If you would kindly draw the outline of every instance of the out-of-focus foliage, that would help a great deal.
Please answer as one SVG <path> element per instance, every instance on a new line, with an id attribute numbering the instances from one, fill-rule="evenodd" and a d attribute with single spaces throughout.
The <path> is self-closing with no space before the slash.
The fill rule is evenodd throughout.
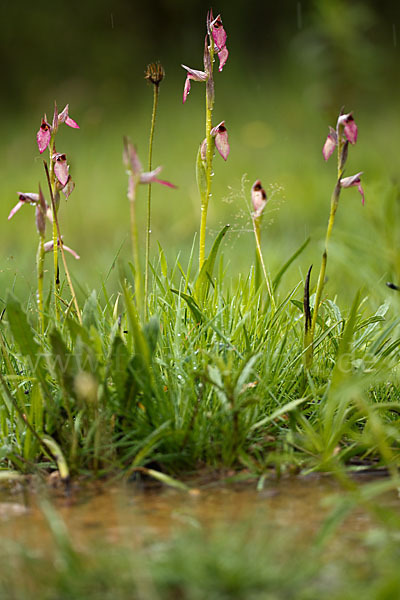
<path id="1" fill-rule="evenodd" d="M 216 156 L 213 194 L 209 217 L 209 240 L 227 222 L 232 226 L 224 244 L 236 272 L 249 269 L 254 259 L 249 203 L 251 183 L 260 177 L 270 198 L 264 221 L 263 243 L 267 267 L 273 272 L 310 234 L 312 238 L 299 271 L 293 273 L 293 286 L 311 263 L 318 262 L 335 174 L 335 164 L 323 162 L 321 150 L 329 125 L 334 125 L 341 105 L 354 112 L 360 132 L 357 146 L 351 149 L 347 176 L 362 170 L 367 204 L 362 208 L 355 190 L 346 190 L 339 208 L 329 268 L 330 281 L 339 281 L 350 299 L 356 288 L 367 284 L 372 295 L 396 272 L 395 237 L 399 201 L 397 196 L 399 111 L 398 71 L 400 28 L 400 6 L 387 2 L 330 0 L 286 1 L 282 3 L 248 2 L 245 7 L 225 0 L 212 7 L 221 12 L 228 35 L 229 60 L 222 74 L 216 73 L 215 124 L 224 119 L 229 131 L 231 153 L 226 163 Z M 37 246 L 33 211 L 27 206 L 7 224 L 7 215 L 16 201 L 16 191 L 36 191 L 39 180 L 45 189 L 44 174 L 34 138 L 44 112 L 51 114 L 55 99 L 61 108 L 68 102 L 81 128 L 80 132 L 62 131 L 56 149 L 67 153 L 77 191 L 59 211 L 66 243 L 77 249 L 83 258 L 73 266 L 75 275 L 91 287 L 106 276 L 120 247 L 123 257 L 130 257 L 127 223 L 126 177 L 121 159 L 123 135 L 129 135 L 146 161 L 152 94 L 144 79 L 145 64 L 159 58 L 166 69 L 166 79 L 162 82 L 155 137 L 154 164 L 164 165 L 163 176 L 178 185 L 179 190 L 153 190 L 152 258 L 158 239 L 171 259 L 190 248 L 198 224 L 199 204 L 195 179 L 195 160 L 199 143 L 204 139 L 204 89 L 194 81 L 189 101 L 182 107 L 184 76 L 181 62 L 201 68 L 207 6 L 201 2 L 163 1 L 141 4 L 124 0 L 61 4 L 55 9 L 21 0 L 17 3 L 3 2 L 0 41 L 2 72 L 0 164 L 0 228 L 3 252 L 0 261 L 0 285 L 5 288 L 15 284 L 29 293 L 34 282 L 33 263 Z M 138 200 L 139 231 L 144 231 L 145 189 Z"/>

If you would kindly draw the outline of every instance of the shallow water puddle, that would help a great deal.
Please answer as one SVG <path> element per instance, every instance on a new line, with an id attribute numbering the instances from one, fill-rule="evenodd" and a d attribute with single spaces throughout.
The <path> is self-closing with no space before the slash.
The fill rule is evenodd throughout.
<path id="1" fill-rule="evenodd" d="M 108 485 L 85 486 L 66 497 L 59 493 L 51 497 L 51 504 L 64 523 L 75 547 L 83 550 L 94 543 L 117 544 L 139 546 L 148 540 L 168 536 L 182 529 L 221 526 L 233 527 L 242 523 L 256 523 L 257 527 L 281 530 L 290 530 L 305 542 L 316 532 L 331 508 L 327 499 L 341 492 L 338 483 L 327 477 L 308 477 L 266 482 L 263 491 L 257 492 L 254 483 L 228 486 L 215 485 L 197 489 L 188 493 L 165 488 L 149 491 L 140 490 L 137 485 L 114 486 Z M 3 490 L 0 494 L 0 537 L 40 550 L 50 548 L 52 538 L 39 496 L 35 493 L 9 492 Z M 355 510 L 340 528 L 342 542 L 350 541 L 353 536 L 371 527 L 373 523 L 372 516 L 360 508 Z M 400 509 L 400 503 L 395 493 L 391 492 L 384 496 L 384 503 Z"/>

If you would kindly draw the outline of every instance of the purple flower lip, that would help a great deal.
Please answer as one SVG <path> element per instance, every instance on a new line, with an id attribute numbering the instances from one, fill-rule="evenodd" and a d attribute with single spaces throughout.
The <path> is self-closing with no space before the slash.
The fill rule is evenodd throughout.
<path id="1" fill-rule="evenodd" d="M 251 216 L 255 219 L 261 217 L 267 202 L 267 196 L 265 191 L 263 188 L 260 180 L 256 180 L 252 187 L 251 192 L 251 198 L 254 211 Z"/>

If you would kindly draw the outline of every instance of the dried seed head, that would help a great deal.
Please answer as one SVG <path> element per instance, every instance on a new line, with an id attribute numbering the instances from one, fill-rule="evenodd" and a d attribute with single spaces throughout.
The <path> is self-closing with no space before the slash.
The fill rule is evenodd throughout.
<path id="1" fill-rule="evenodd" d="M 150 63 L 147 67 L 145 73 L 145 79 L 154 85 L 159 86 L 159 85 L 165 76 L 165 72 L 163 66 L 158 62 L 154 63 Z"/>

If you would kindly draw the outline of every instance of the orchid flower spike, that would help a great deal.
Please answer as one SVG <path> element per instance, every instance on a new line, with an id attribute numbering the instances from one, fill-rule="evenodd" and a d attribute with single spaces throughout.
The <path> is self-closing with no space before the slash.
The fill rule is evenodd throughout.
<path id="1" fill-rule="evenodd" d="M 224 29 L 220 14 L 214 20 L 212 10 L 207 13 L 207 33 L 205 39 L 204 56 L 203 54 L 204 71 L 192 69 L 182 64 L 181 66 L 187 71 L 183 95 L 183 103 L 185 103 L 191 87 L 191 80 L 201 82 L 207 82 L 209 102 L 212 105 L 213 97 L 213 86 L 212 67 L 210 53 L 210 49 L 214 46 L 218 54 L 219 60 L 219 70 L 221 72 L 228 58 L 229 53 L 226 47 L 226 43 L 227 35 Z"/>
<path id="2" fill-rule="evenodd" d="M 229 54 L 226 44 L 227 35 L 224 29 L 220 14 L 211 22 L 210 26 L 215 46 L 217 48 L 219 61 L 219 71 L 221 72 L 224 66 L 227 61 Z"/>
<path id="3" fill-rule="evenodd" d="M 174 184 L 164 180 L 158 179 L 157 176 L 162 170 L 160 166 L 149 172 L 143 172 L 143 168 L 138 156 L 135 148 L 129 139 L 124 138 L 124 146 L 123 159 L 129 175 L 129 187 L 138 183 L 144 184 L 159 183 L 171 188 L 177 188 Z"/>
<path id="4" fill-rule="evenodd" d="M 68 115 L 69 107 L 68 103 L 60 114 L 58 114 L 57 105 L 55 106 L 52 124 L 50 125 L 47 121 L 46 114 L 42 119 L 41 124 L 36 136 L 39 152 L 43 153 L 46 149 L 49 146 L 52 134 L 56 132 L 60 123 L 64 123 L 72 128 L 79 129 L 79 125 Z"/>
<path id="5" fill-rule="evenodd" d="M 342 188 L 347 188 L 355 186 L 357 187 L 360 194 L 362 198 L 362 202 L 363 206 L 365 202 L 364 192 L 363 188 L 361 184 L 361 176 L 364 172 L 360 172 L 355 175 L 348 177 L 343 178 L 340 180 L 340 184 Z"/>
<path id="6" fill-rule="evenodd" d="M 329 133 L 323 147 L 322 153 L 326 161 L 330 158 L 339 142 L 340 137 L 345 144 L 346 140 L 352 144 L 356 144 L 358 132 L 357 126 L 351 113 L 340 115 L 337 121 L 336 130 L 329 126 Z M 343 132 L 342 134 L 341 128 L 343 128 Z"/>
<path id="7" fill-rule="evenodd" d="M 254 211 L 253 210 L 252 216 L 254 220 L 262 216 L 265 207 L 267 202 L 267 196 L 265 191 L 263 188 L 260 180 L 256 180 L 251 189 L 251 198 Z"/>

